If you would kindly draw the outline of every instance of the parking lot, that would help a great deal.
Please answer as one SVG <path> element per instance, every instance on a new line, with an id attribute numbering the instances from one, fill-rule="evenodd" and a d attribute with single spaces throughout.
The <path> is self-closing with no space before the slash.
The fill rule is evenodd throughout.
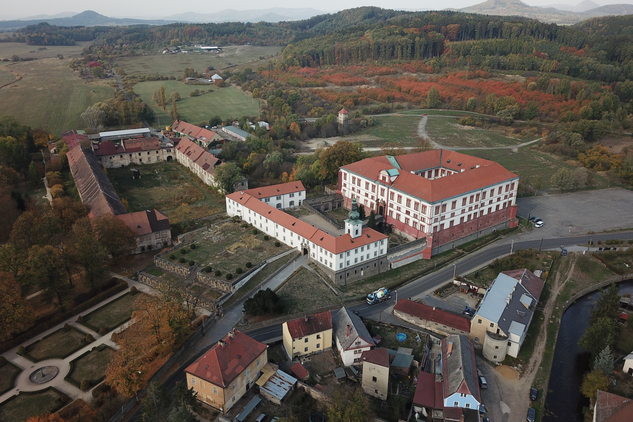
<path id="1" fill-rule="evenodd" d="M 592 231 L 598 233 L 606 230 L 629 229 L 633 228 L 633 192 L 619 188 L 594 191 L 585 191 L 566 194 L 541 196 L 522 198 L 517 199 L 518 209 L 517 214 L 522 217 L 535 216 L 542 219 L 545 225 L 541 228 L 535 228 L 529 237 L 543 237 L 547 238 L 562 237 L 587 234 Z"/>

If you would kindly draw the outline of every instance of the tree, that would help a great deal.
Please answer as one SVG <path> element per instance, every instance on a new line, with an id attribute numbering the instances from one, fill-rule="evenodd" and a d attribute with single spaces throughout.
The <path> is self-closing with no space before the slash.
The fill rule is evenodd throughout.
<path id="1" fill-rule="evenodd" d="M 29 182 L 33 185 L 36 185 L 41 179 L 41 175 L 39 169 L 35 163 L 35 162 L 31 161 L 31 162 L 28 169 L 28 178 Z"/>
<path id="2" fill-rule="evenodd" d="M 67 247 L 69 256 L 74 263 L 82 267 L 84 271 L 86 279 L 92 289 L 97 289 L 108 277 L 107 264 L 108 266 L 108 251 L 101 243 L 97 241 L 97 237 L 89 217 L 84 217 L 76 222 L 73 226 L 70 234 L 71 238 Z"/>
<path id="3" fill-rule="evenodd" d="M 581 348 L 589 350 L 594 358 L 606 347 L 611 347 L 615 344 L 616 336 L 619 330 L 618 323 L 614 320 L 608 317 L 600 317 L 589 326 L 578 343 Z"/>
<path id="4" fill-rule="evenodd" d="M 177 108 L 177 102 L 172 100 L 172 108 L 171 113 L 170 113 L 173 120 L 178 120 L 180 116 L 179 115 Z"/>
<path id="5" fill-rule="evenodd" d="M 0 271 L 0 342 L 4 342 L 13 336 L 27 330 L 33 325 L 34 319 L 34 311 L 30 303 L 26 300 L 22 298 L 21 289 L 14 276 L 8 272 Z"/>
<path id="6" fill-rule="evenodd" d="M 80 116 L 81 121 L 83 122 L 86 128 L 89 128 L 96 132 L 102 126 L 106 116 L 104 111 L 102 110 L 96 104 L 87 108 Z"/>
<path id="7" fill-rule="evenodd" d="M 196 398 L 197 394 L 193 387 L 188 390 L 186 382 L 178 381 L 175 385 L 173 391 L 174 401 L 174 405 L 178 407 L 186 407 L 194 409 L 198 406 L 198 402 Z"/>
<path id="8" fill-rule="evenodd" d="M 69 197 L 62 197 L 64 198 L 53 199 L 52 204 L 52 213 L 63 230 L 67 232 L 71 230 L 74 223 L 80 219 L 88 216 L 89 208 L 81 202 Z"/>
<path id="9" fill-rule="evenodd" d="M 50 245 L 41 246 L 35 245 L 29 250 L 28 267 L 28 274 L 43 292 L 42 296 L 46 301 L 51 302 L 56 298 L 59 307 L 62 307 L 64 302 L 70 295 L 71 289 L 60 250 Z"/>
<path id="10" fill-rule="evenodd" d="M 94 230 L 98 241 L 102 244 L 112 257 L 115 262 L 123 256 L 129 253 L 129 251 L 135 249 L 137 235 L 130 227 L 126 225 L 124 221 L 114 216 L 102 216 L 93 219 Z"/>
<path id="11" fill-rule="evenodd" d="M 240 168 L 236 164 L 232 163 L 225 163 L 215 168 L 215 181 L 220 190 L 226 194 L 229 194 L 233 192 L 233 185 L 237 182 L 241 180 L 242 176 Z"/>
<path id="12" fill-rule="evenodd" d="M 369 420 L 372 411 L 368 397 L 364 393 L 362 388 L 358 387 L 353 393 L 346 391 L 341 391 L 335 395 L 327 411 L 328 421 L 333 422 L 363 422 Z"/>
<path id="13" fill-rule="evenodd" d="M 574 175 L 572 170 L 565 168 L 560 167 L 552 176 L 550 180 L 551 185 L 561 191 L 573 189 L 574 185 Z"/>
<path id="14" fill-rule="evenodd" d="M 381 151 L 382 155 L 395 156 L 401 155 L 405 154 L 405 151 L 403 147 L 399 144 L 395 142 L 387 142 L 381 147 Z"/>
<path id="15" fill-rule="evenodd" d="M 197 422 L 198 418 L 186 407 L 174 407 L 169 415 L 169 422 Z"/>
<path id="16" fill-rule="evenodd" d="M 26 422 L 67 422 L 63 419 L 57 414 L 46 413 L 45 415 L 35 416 L 32 417 L 26 420 Z"/>
<path id="17" fill-rule="evenodd" d="M 340 167 L 359 161 L 363 158 L 363 153 L 362 144 L 354 143 L 342 140 L 337 142 L 332 146 L 322 152 L 319 158 L 320 168 L 320 174 L 321 180 L 326 180 L 333 179 L 338 173 Z"/>
<path id="18" fill-rule="evenodd" d="M 582 382 L 581 387 L 581 391 L 584 396 L 590 399 L 592 406 L 595 401 L 597 396 L 597 390 L 607 391 L 609 385 L 609 381 L 606 375 L 600 370 L 593 370 L 585 375 Z"/>
<path id="19" fill-rule="evenodd" d="M 610 347 L 606 346 L 594 360 L 593 365 L 593 370 L 600 370 L 606 375 L 611 374 L 614 369 L 614 357 Z"/>
<path id="20" fill-rule="evenodd" d="M 597 301 L 595 306 L 591 313 L 589 321 L 590 325 L 596 324 L 598 320 L 602 318 L 608 318 L 616 322 L 620 313 L 619 311 L 620 297 L 619 290 L 616 284 L 612 283 L 607 289 L 602 290 L 601 294 Z"/>
<path id="21" fill-rule="evenodd" d="M 269 288 L 265 290 L 259 290 L 255 295 L 244 302 L 244 310 L 247 314 L 255 316 L 269 314 L 279 314 L 283 312 L 283 303 L 276 293 Z"/>
<path id="22" fill-rule="evenodd" d="M 164 111 L 166 104 L 166 97 L 165 90 L 164 86 L 160 86 L 158 94 L 159 105 Z"/>
<path id="23" fill-rule="evenodd" d="M 365 214 L 365 208 L 363 204 L 360 204 L 358 207 L 358 211 L 360 220 L 364 220 L 366 215 Z"/>
<path id="24" fill-rule="evenodd" d="M 152 422 L 164 419 L 164 415 L 168 413 L 171 403 L 171 397 L 158 382 L 152 382 L 147 386 L 146 395 L 142 402 L 142 411 L 141 409 L 142 420 L 148 422 Z"/>
<path id="25" fill-rule="evenodd" d="M 373 210 L 371 210 L 368 220 L 367 224 L 369 228 L 374 229 L 376 228 L 376 221 L 375 214 Z"/>
<path id="26" fill-rule="evenodd" d="M 181 96 L 178 91 L 173 91 L 170 96 L 170 100 L 173 102 L 179 101 L 181 100 Z"/>
<path id="27" fill-rule="evenodd" d="M 442 105 L 441 96 L 439 90 L 435 87 L 431 87 L 428 92 L 427 99 L 427 107 L 432 109 L 435 108 L 440 108 Z"/>

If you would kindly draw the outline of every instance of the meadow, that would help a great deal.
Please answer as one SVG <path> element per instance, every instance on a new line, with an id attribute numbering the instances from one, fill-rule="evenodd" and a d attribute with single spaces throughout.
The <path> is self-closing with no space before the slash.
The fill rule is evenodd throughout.
<path id="1" fill-rule="evenodd" d="M 119 58 L 115 60 L 115 65 L 124 69 L 127 74 L 148 74 L 164 76 L 174 76 L 181 79 L 185 68 L 191 68 L 200 73 L 211 67 L 218 70 L 236 67 L 242 67 L 247 64 L 255 71 L 258 65 L 263 65 L 270 57 L 280 54 L 282 48 L 275 46 L 256 46 L 241 45 L 224 47 L 222 53 L 210 53 L 192 52 L 185 54 L 158 54 Z"/>
<path id="2" fill-rule="evenodd" d="M 217 115 L 224 119 L 232 117 L 237 118 L 243 116 L 256 116 L 259 112 L 259 100 L 253 98 L 248 94 L 233 86 L 218 88 L 212 84 L 204 85 L 191 85 L 178 81 L 154 81 L 138 83 L 134 87 L 134 91 L 140 96 L 142 100 L 153 108 L 157 118 L 156 122 L 159 127 L 173 122 L 169 114 L 171 107 L 171 103 L 163 111 L 153 100 L 153 92 L 163 86 L 168 99 L 172 92 L 178 92 L 182 99 L 177 102 L 177 109 L 181 119 L 195 124 L 207 121 L 212 117 Z M 204 93 L 195 97 L 188 96 L 196 89 Z M 206 92 L 209 88 L 213 92 Z"/>
<path id="3" fill-rule="evenodd" d="M 484 147 L 498 147 L 513 146 L 536 139 L 541 136 L 534 136 L 521 138 L 509 136 L 502 132 L 502 128 L 497 128 L 497 130 L 489 130 L 481 128 L 460 125 L 457 118 L 453 118 L 449 116 L 433 116 L 428 118 L 426 125 L 426 130 L 430 138 L 437 143 L 449 147 L 479 148 Z"/>
<path id="4" fill-rule="evenodd" d="M 80 114 L 91 105 L 112 97 L 114 89 L 107 85 L 108 81 L 87 82 L 77 77 L 68 66 L 68 60 L 62 60 L 55 58 L 46 59 L 10 64 L 11 69 L 24 75 L 23 79 L 0 89 L 0 115 L 13 115 L 22 123 L 35 128 L 40 127 L 47 128 L 57 135 L 63 131 L 83 127 L 80 123 Z"/>
<path id="5" fill-rule="evenodd" d="M 77 58 L 82 56 L 82 52 L 85 47 L 91 44 L 91 42 L 79 42 L 73 46 L 38 46 L 28 45 L 25 43 L 9 42 L 9 43 L 0 43 L 0 60 L 5 59 L 11 59 L 12 55 L 17 55 L 21 58 L 35 59 L 56 58 L 58 54 L 62 54 L 65 58 Z"/>

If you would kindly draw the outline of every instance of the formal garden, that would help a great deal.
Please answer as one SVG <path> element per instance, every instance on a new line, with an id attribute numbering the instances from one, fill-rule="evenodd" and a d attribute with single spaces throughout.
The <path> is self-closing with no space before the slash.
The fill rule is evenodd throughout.
<path id="1" fill-rule="evenodd" d="M 2 357 L 0 357 L 0 396 L 14 387 L 14 381 L 17 376 L 22 370 L 16 366 Z"/>
<path id="2" fill-rule="evenodd" d="M 69 363 L 71 368 L 68 374 L 64 379 L 78 388 L 85 391 L 100 383 L 105 377 L 105 372 L 114 351 L 112 348 L 102 344 L 84 353 Z"/>
<path id="3" fill-rule="evenodd" d="M 139 295 L 135 293 L 127 293 L 86 315 L 78 317 L 78 322 L 93 331 L 103 335 L 130 320 L 132 315 L 134 302 L 138 299 Z"/>
<path id="4" fill-rule="evenodd" d="M 88 334 L 76 328 L 66 324 L 66 326 L 25 347 L 21 346 L 18 350 L 18 354 L 33 362 L 37 362 L 48 359 L 63 359 L 87 345 L 95 339 L 88 338 Z"/>
<path id="5" fill-rule="evenodd" d="M 62 407 L 71 400 L 68 397 L 58 390 L 52 387 L 47 388 L 36 392 L 24 392 L 12 397 L 0 405 L 0 421 L 13 422 L 21 422 L 26 420 L 33 416 L 41 415 L 50 412 L 54 412 Z"/>

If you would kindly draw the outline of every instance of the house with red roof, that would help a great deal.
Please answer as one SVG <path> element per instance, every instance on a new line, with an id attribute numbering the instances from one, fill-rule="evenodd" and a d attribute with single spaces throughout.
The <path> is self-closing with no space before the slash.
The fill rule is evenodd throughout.
<path id="1" fill-rule="evenodd" d="M 426 330 L 435 332 L 442 335 L 460 334 L 468 336 L 470 333 L 471 320 L 467 318 L 430 306 L 405 299 L 400 299 L 393 309 L 393 314 L 403 320 Z"/>
<path id="2" fill-rule="evenodd" d="M 332 318 L 330 310 L 318 314 L 307 316 L 282 323 L 283 340 L 283 344 L 287 354 L 291 360 L 297 357 L 319 353 L 331 349 L 332 341 Z"/>
<path id="3" fill-rule="evenodd" d="M 377 348 L 372 350 L 364 351 L 361 356 L 362 368 L 362 387 L 366 394 L 373 396 L 382 400 L 387 400 L 389 383 L 389 376 L 390 362 L 388 350 L 384 348 Z"/>
<path id="4" fill-rule="evenodd" d="M 338 114 L 337 119 L 338 124 L 343 125 L 347 124 L 349 116 L 349 112 L 344 108 L 340 110 Z"/>
<path id="5" fill-rule="evenodd" d="M 200 127 L 177 119 L 171 126 L 172 131 L 176 132 L 179 137 L 184 137 L 196 143 L 201 147 L 208 148 L 211 143 L 215 141 L 223 142 L 224 138 L 216 131 Z"/>
<path id="6" fill-rule="evenodd" d="M 107 168 L 116 168 L 134 164 L 138 165 L 149 164 L 166 161 L 172 161 L 174 154 L 174 149 L 172 145 L 162 146 L 160 140 L 156 137 L 142 137 L 120 140 L 115 140 L 105 139 L 100 142 L 92 144 L 92 148 L 102 165 Z"/>
<path id="7" fill-rule="evenodd" d="M 244 193 L 250 195 L 278 209 L 283 209 L 301 206 L 306 197 L 306 191 L 304 186 L 301 181 L 294 181 L 285 183 L 246 190 Z"/>
<path id="8" fill-rule="evenodd" d="M 258 380 L 267 361 L 267 346 L 257 341 L 237 330 L 232 330 L 186 369 L 187 387 L 196 391 L 198 400 L 225 413 L 235 406 L 235 405 Z"/>
<path id="9" fill-rule="evenodd" d="M 628 422 L 633 420 L 633 400 L 614 394 L 606 392 L 601 390 L 597 390 L 597 396 L 594 408 L 593 422 Z"/>
<path id="10" fill-rule="evenodd" d="M 338 191 L 344 198 L 344 207 L 350 208 L 353 197 L 369 211 L 382 215 L 385 220 L 395 231 L 414 239 L 426 238 L 428 244 L 423 254 L 426 258 L 499 229 L 516 226 L 516 199 L 519 177 L 494 162 L 448 150 L 440 149 L 405 155 L 372 157 L 341 167 L 339 172 Z"/>

